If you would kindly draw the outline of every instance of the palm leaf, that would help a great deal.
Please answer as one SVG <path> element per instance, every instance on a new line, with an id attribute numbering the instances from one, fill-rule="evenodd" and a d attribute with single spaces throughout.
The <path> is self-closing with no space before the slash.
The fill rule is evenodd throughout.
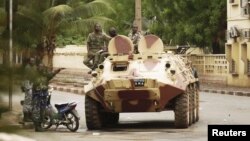
<path id="1" fill-rule="evenodd" d="M 76 33 L 87 34 L 87 33 L 92 31 L 93 30 L 93 26 L 95 23 L 99 23 L 105 28 L 109 27 L 109 26 L 114 24 L 114 21 L 111 19 L 106 17 L 96 16 L 92 16 L 94 17 L 86 18 L 84 19 L 80 18 L 74 21 L 69 22 L 65 22 L 61 25 L 60 29 L 62 29 L 67 32 Z"/>
<path id="2" fill-rule="evenodd" d="M 16 15 L 21 17 L 19 18 L 23 18 L 23 20 L 36 25 L 38 29 L 39 28 L 42 28 L 43 26 L 42 14 L 38 12 L 34 9 L 27 9 L 27 8 L 23 6 L 19 6 L 19 11 L 15 14 L 18 14 Z"/>
<path id="3" fill-rule="evenodd" d="M 73 11 L 73 10 L 70 6 L 66 5 L 57 5 L 59 6 L 52 7 L 43 12 L 45 23 L 52 21 L 50 20 L 56 21 L 54 20 L 58 21 L 62 20 L 64 18 L 68 15 L 72 13 Z"/>
<path id="4" fill-rule="evenodd" d="M 75 15 L 79 17 L 86 18 L 88 18 L 94 16 L 101 16 L 110 15 L 115 13 L 115 11 L 112 7 L 107 1 L 103 0 L 96 0 L 89 3 L 85 4 L 84 3 L 75 8 L 74 16 Z"/>

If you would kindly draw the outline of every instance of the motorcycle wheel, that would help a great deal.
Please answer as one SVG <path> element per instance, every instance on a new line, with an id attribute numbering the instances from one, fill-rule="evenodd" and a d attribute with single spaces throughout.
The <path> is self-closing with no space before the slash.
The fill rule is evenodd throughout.
<path id="1" fill-rule="evenodd" d="M 66 118 L 68 119 L 65 119 L 69 121 L 69 123 L 65 125 L 68 127 L 66 128 L 73 132 L 76 132 L 78 130 L 79 126 L 79 120 L 77 116 L 72 112 L 70 112 L 66 114 Z"/>
<path id="2" fill-rule="evenodd" d="M 45 116 L 42 123 L 41 122 L 41 127 L 44 129 L 49 129 L 52 125 L 51 118 L 49 116 Z"/>

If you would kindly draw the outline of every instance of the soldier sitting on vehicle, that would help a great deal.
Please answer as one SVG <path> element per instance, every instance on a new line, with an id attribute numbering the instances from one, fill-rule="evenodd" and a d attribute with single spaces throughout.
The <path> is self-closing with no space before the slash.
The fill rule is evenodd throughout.
<path id="1" fill-rule="evenodd" d="M 100 56 L 98 64 L 101 64 L 109 54 L 108 51 L 107 47 L 105 47 L 104 51 L 100 53 Z M 118 35 L 117 34 L 117 33 L 115 28 L 113 27 L 112 26 L 109 30 L 109 36 L 112 38 Z"/>
<path id="2" fill-rule="evenodd" d="M 112 38 L 102 32 L 102 30 L 101 25 L 97 24 L 95 24 L 94 28 L 94 32 L 93 32 L 88 35 L 87 42 L 87 49 L 88 53 L 87 54 L 87 58 L 85 59 L 83 63 L 87 66 L 93 70 L 96 68 L 97 68 L 98 62 L 99 64 L 100 54 L 104 51 L 105 51 L 107 45 L 109 40 Z M 92 66 L 90 62 L 91 61 L 93 62 Z"/>

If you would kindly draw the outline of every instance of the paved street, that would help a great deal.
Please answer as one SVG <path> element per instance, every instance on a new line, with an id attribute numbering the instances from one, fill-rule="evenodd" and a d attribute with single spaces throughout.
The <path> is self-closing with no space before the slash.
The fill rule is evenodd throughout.
<path id="1" fill-rule="evenodd" d="M 81 117 L 80 124 L 80 129 L 75 133 L 70 132 L 62 126 L 55 132 L 53 128 L 48 131 L 44 133 L 39 133 L 35 132 L 31 129 L 25 129 L 17 133 L 19 134 L 28 137 L 36 139 L 38 141 L 56 141 L 54 140 L 67 141 L 71 140 L 78 141 L 96 141 L 100 140 L 105 141 L 117 141 L 115 140 L 132 141 L 130 140 L 137 141 L 141 140 L 156 141 L 177 140 L 184 141 L 182 140 L 191 141 L 207 141 L 207 124 L 250 124 L 250 119 L 249 121 L 250 113 L 250 97 L 245 97 L 226 95 L 222 95 L 205 93 L 201 93 L 200 105 L 200 121 L 187 129 L 174 129 L 174 117 L 173 112 L 149 113 L 139 113 L 129 114 L 131 113 L 121 114 L 120 123 L 116 127 L 108 128 L 98 131 L 87 131 L 85 122 L 84 107 L 84 96 L 80 95 L 72 94 L 63 92 L 55 91 L 52 97 L 52 103 L 59 103 L 75 101 L 78 102 L 77 110 L 79 111 Z"/>

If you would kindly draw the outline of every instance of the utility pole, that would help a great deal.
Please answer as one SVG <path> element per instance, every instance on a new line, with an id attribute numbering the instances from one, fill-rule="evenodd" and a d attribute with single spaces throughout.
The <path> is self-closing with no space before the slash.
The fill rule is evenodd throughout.
<path id="1" fill-rule="evenodd" d="M 135 23 L 138 27 L 138 30 L 141 31 L 142 29 L 142 20 L 141 16 L 142 18 L 141 13 L 141 0 L 135 0 Z"/>
<path id="2" fill-rule="evenodd" d="M 11 112 L 12 108 L 12 89 L 13 81 L 12 74 L 12 70 L 13 52 L 12 48 L 13 44 L 12 37 L 13 19 L 13 0 L 9 0 L 9 109 Z"/>

